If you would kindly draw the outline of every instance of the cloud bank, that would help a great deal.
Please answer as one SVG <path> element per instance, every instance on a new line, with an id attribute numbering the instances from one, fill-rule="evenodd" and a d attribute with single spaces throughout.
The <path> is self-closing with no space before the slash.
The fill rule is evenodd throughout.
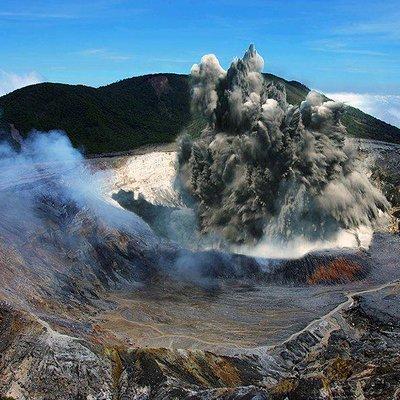
<path id="1" fill-rule="evenodd" d="M 37 72 L 33 71 L 25 74 L 19 75 L 14 73 L 10 73 L 0 69 L 0 97 L 15 90 L 20 88 L 34 84 L 40 83 L 44 80 Z"/>
<path id="2" fill-rule="evenodd" d="M 375 117 L 400 128 L 400 95 L 386 95 L 364 94 L 349 92 L 338 92 L 336 93 L 326 93 L 326 96 L 336 101 L 343 102 Z"/>

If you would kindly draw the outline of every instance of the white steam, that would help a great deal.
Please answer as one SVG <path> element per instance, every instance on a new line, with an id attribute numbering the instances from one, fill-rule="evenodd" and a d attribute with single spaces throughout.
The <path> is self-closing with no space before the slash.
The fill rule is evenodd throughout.
<path id="1" fill-rule="evenodd" d="M 35 208 L 40 198 L 45 197 L 59 198 L 62 204 L 74 203 L 83 209 L 89 210 L 94 215 L 110 226 L 145 237 L 149 242 L 154 241 L 154 236 L 149 227 L 133 213 L 129 213 L 108 203 L 105 199 L 106 184 L 112 178 L 103 171 L 94 172 L 89 169 L 81 153 L 73 148 L 68 138 L 64 133 L 57 131 L 46 133 L 33 132 L 23 143 L 23 147 L 19 151 L 12 147 L 6 142 L 0 143 L 0 205 L 4 219 L 11 217 L 8 213 L 11 204 L 16 219 L 21 219 L 21 215 L 25 215 L 25 223 L 40 223 L 36 216 Z"/>
<path id="2" fill-rule="evenodd" d="M 36 72 L 33 71 L 26 74 L 19 75 L 14 73 L 7 72 L 0 69 L 0 96 L 4 95 L 13 91 L 21 88 L 27 86 L 43 82 L 43 78 Z"/>

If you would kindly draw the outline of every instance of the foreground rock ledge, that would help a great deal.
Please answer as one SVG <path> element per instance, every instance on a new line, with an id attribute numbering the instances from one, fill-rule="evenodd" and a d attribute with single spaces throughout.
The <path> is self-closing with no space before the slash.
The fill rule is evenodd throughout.
<path id="1" fill-rule="evenodd" d="M 209 352 L 160 349 L 138 349 L 130 350 L 93 344 L 90 340 L 68 336 L 55 331 L 45 322 L 13 309 L 5 303 L 0 304 L 0 393 L 4 398 L 29 399 L 257 399 L 399 399 L 400 392 L 400 283 L 393 283 L 382 288 L 355 295 L 335 311 L 309 325 L 306 329 L 280 345 L 267 349 L 258 349 L 250 354 L 231 357 L 219 356 Z"/>

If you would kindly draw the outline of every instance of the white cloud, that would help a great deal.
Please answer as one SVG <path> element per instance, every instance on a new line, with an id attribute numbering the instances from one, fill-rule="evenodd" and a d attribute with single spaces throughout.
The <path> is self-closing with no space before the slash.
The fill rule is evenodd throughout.
<path id="1" fill-rule="evenodd" d="M 103 48 L 96 48 L 92 49 L 86 49 L 79 52 L 77 53 L 83 56 L 93 56 L 108 60 L 117 61 L 124 61 L 129 60 L 133 57 L 129 55 L 118 54 Z"/>
<path id="2" fill-rule="evenodd" d="M 10 73 L 0 69 L 0 96 L 6 94 L 22 87 L 34 84 L 41 83 L 43 79 L 37 72 L 33 71 L 25 74 L 19 75 L 14 73 Z"/>
<path id="3" fill-rule="evenodd" d="M 326 93 L 326 96 L 336 101 L 341 101 L 349 105 L 357 108 L 375 117 L 400 128 L 400 95 L 387 95 L 365 94 L 346 92 L 339 92 L 337 93 Z"/>
<path id="4" fill-rule="evenodd" d="M 100 48 L 95 48 L 93 49 L 86 49 L 81 51 L 80 54 L 85 56 L 89 56 L 103 54 L 107 50 Z"/>
<path id="5" fill-rule="evenodd" d="M 59 19 L 74 18 L 74 16 L 69 14 L 55 13 L 42 13 L 20 12 L 11 12 L 4 11 L 0 12 L 0 18 L 21 19 Z"/>
<path id="6" fill-rule="evenodd" d="M 340 40 L 336 39 L 320 39 L 322 40 L 317 40 L 310 43 L 313 50 L 321 52 L 328 52 L 342 54 L 349 54 L 371 56 L 387 56 L 387 53 L 379 51 L 372 50 L 368 48 L 356 48 L 349 46 L 347 42 L 341 39 Z"/>
<path id="7" fill-rule="evenodd" d="M 399 19 L 400 15 L 397 14 L 390 18 L 387 17 L 383 19 L 379 20 L 370 21 L 366 22 L 356 23 L 336 29 L 334 33 L 341 34 L 346 36 L 351 35 L 372 35 L 376 37 L 379 36 L 386 39 L 399 39 L 399 34 L 400 24 Z"/>

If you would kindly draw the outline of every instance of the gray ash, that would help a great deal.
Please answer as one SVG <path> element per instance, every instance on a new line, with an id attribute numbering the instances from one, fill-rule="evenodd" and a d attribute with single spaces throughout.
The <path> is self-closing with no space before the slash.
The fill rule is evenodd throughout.
<path id="1" fill-rule="evenodd" d="M 237 243 L 255 243 L 265 235 L 284 240 L 300 237 L 310 240 L 329 240 L 342 229 L 355 229 L 361 226 L 373 226 L 377 222 L 380 210 L 386 211 L 388 203 L 384 196 L 370 182 L 359 164 L 355 150 L 345 143 L 346 128 L 339 122 L 344 110 L 344 104 L 326 100 L 321 94 L 311 91 L 299 107 L 287 104 L 284 86 L 266 82 L 261 73 L 264 61 L 252 45 L 242 58 L 234 60 L 227 71 L 222 70 L 216 57 L 212 55 L 204 56 L 199 64 L 194 65 L 191 72 L 193 111 L 199 113 L 208 120 L 208 126 L 196 141 L 184 135 L 180 141 L 177 183 L 181 192 L 194 200 L 201 230 L 205 233 L 216 232 L 230 241 Z"/>

